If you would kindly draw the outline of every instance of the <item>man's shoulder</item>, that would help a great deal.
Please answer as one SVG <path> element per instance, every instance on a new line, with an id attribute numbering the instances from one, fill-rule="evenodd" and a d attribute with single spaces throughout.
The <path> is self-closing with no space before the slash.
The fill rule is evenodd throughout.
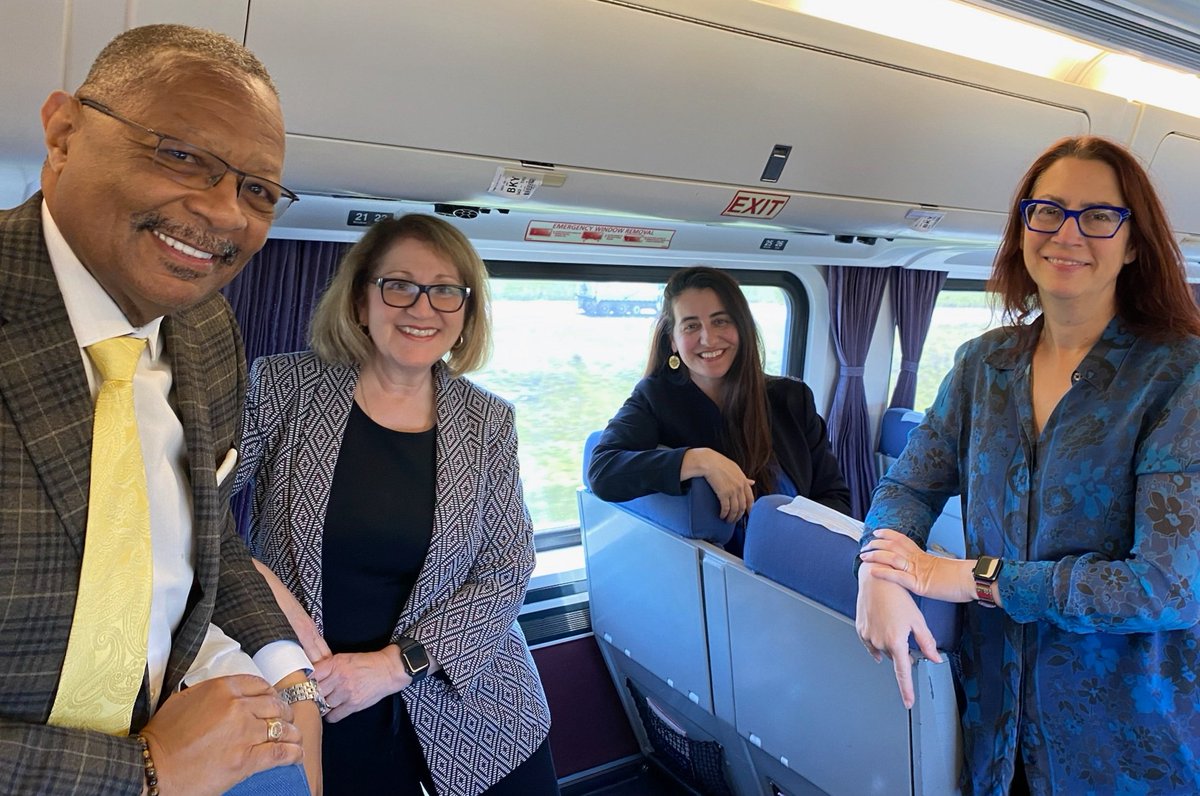
<path id="1" fill-rule="evenodd" d="M 27 272 L 31 275 L 37 270 L 44 271 L 43 278 L 53 280 L 53 274 L 49 266 L 49 256 L 45 248 L 41 218 L 41 196 L 39 192 L 21 205 L 13 208 L 0 210 L 0 270 L 10 274 L 18 271 Z M 30 269 L 33 259 L 44 260 L 44 268 Z"/>

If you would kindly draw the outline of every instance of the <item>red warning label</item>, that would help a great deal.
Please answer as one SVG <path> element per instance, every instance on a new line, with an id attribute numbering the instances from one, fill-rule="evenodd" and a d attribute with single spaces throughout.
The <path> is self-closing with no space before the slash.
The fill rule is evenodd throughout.
<path id="1" fill-rule="evenodd" d="M 740 190 L 736 193 L 733 199 L 721 214 L 725 216 L 748 217 L 767 219 L 774 218 L 784 208 L 790 197 L 787 195 Z"/>
<path id="2" fill-rule="evenodd" d="M 530 221 L 525 234 L 525 240 L 558 243 L 654 248 L 665 249 L 669 247 L 675 231 L 671 229 L 581 224 L 564 222 Z"/>

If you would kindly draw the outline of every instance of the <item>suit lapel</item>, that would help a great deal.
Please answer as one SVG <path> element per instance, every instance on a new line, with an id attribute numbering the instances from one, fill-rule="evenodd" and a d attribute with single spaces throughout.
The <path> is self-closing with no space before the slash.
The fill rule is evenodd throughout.
<path id="1" fill-rule="evenodd" d="M 220 524 L 213 518 L 219 511 L 215 477 L 214 450 L 204 375 L 204 352 L 199 348 L 194 329 L 184 316 L 168 316 L 163 323 L 164 347 L 170 355 L 173 378 L 173 397 L 184 431 L 192 499 L 192 530 L 194 546 L 194 582 L 187 609 L 176 632 L 164 679 L 164 695 L 173 692 L 199 649 L 207 632 L 209 612 L 195 610 L 204 594 L 215 594 L 219 572 Z"/>
<path id="2" fill-rule="evenodd" d="M 40 219 L 40 193 L 19 208 L 0 214 L 0 397 L 77 552 L 82 555 L 90 474 L 92 402 L 77 342 L 45 248 Z"/>

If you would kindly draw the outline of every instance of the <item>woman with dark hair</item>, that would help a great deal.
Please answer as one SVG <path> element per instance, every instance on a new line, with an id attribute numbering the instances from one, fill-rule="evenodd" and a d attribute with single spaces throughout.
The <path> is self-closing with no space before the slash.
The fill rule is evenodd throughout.
<path id="1" fill-rule="evenodd" d="M 1200 314 L 1186 283 L 1184 262 L 1146 172 L 1124 148 L 1102 138 L 1079 137 L 1060 140 L 1035 161 L 1018 187 L 990 283 L 1012 324 L 964 344 L 927 417 L 877 489 L 865 526 L 857 615 L 859 635 L 875 658 L 891 657 L 904 704 L 913 704 L 908 638 L 911 634 L 927 657 L 941 660 L 911 595 L 967 603 L 960 646 L 966 793 L 1200 793 L 1200 444 Z M 949 496 L 964 495 L 965 561 L 925 553 L 929 527 Z"/>
<path id="2" fill-rule="evenodd" d="M 606 428 L 593 453 L 588 475 L 591 488 L 603 500 L 622 501 L 652 493 L 683 494 L 691 478 L 705 477 L 721 502 L 721 518 L 734 523 L 746 514 L 756 496 L 771 493 L 803 495 L 842 512 L 849 512 L 849 494 L 828 441 L 824 422 L 817 412 L 812 392 L 801 380 L 764 375 L 758 330 L 743 292 L 732 278 L 718 269 L 696 266 L 677 271 L 667 283 L 644 377 Z"/>
<path id="3" fill-rule="evenodd" d="M 313 315 L 312 351 L 260 358 L 251 370 L 236 487 L 254 482 L 249 544 L 278 600 L 315 664 L 313 675 L 328 707 L 322 752 L 325 795 L 379 793 L 448 796 L 555 796 L 559 790 L 547 738 L 550 718 L 540 680 L 517 619 L 534 564 L 532 525 L 523 500 L 512 406 L 461 377 L 485 361 L 491 340 L 486 267 L 467 239 L 450 224 L 432 216 L 413 214 L 376 223 L 344 258 Z"/>

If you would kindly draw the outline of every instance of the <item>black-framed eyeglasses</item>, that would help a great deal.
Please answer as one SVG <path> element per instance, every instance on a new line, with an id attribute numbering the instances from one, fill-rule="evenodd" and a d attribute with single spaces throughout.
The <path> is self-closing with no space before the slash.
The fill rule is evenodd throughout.
<path id="1" fill-rule="evenodd" d="M 235 174 L 238 199 L 254 214 L 268 218 L 279 218 L 288 207 L 299 198 L 294 192 L 271 180 L 242 171 L 211 152 L 133 121 L 117 113 L 96 100 L 79 97 L 80 104 L 116 120 L 134 129 L 158 139 L 154 147 L 153 161 L 174 181 L 189 188 L 205 190 L 216 186 L 228 171 Z"/>
<path id="2" fill-rule="evenodd" d="M 1020 211 L 1025 225 L 1030 231 L 1049 234 L 1058 232 L 1068 219 L 1074 218 L 1082 235 L 1086 237 L 1107 239 L 1115 236 L 1124 222 L 1131 217 L 1131 211 L 1127 208 L 1105 205 L 1095 205 L 1076 210 L 1069 210 L 1050 200 L 1025 199 L 1020 202 Z"/>
<path id="3" fill-rule="evenodd" d="M 423 294 L 427 295 L 430 305 L 434 310 L 445 313 L 457 312 L 463 306 L 472 290 L 466 285 L 444 284 L 423 285 L 397 278 L 379 277 L 371 282 L 379 287 L 382 301 L 389 306 L 397 308 L 407 308 L 413 306 Z"/>

